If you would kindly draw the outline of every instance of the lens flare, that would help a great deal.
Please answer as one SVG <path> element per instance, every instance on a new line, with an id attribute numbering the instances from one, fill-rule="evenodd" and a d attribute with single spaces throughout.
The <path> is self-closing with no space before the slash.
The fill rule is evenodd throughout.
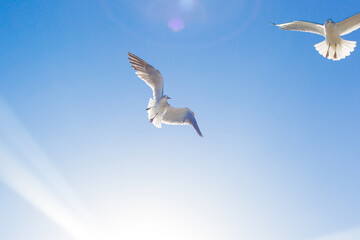
<path id="1" fill-rule="evenodd" d="M 166 46 L 172 46 L 201 47 L 215 45 L 228 40 L 243 32 L 246 28 L 250 27 L 252 23 L 259 14 L 263 0 L 257 0 L 253 1 L 247 0 L 234 1 L 221 4 L 215 1 L 193 0 L 150 0 L 146 1 L 140 0 L 136 0 L 130 1 L 125 4 L 112 0 L 99 0 L 104 14 L 123 31 L 134 38 L 141 39 L 155 45 Z M 131 18 L 129 20 L 129 13 L 132 13 Z"/>
<path id="2" fill-rule="evenodd" d="M 178 32 L 184 29 L 185 25 L 184 21 L 178 18 L 174 18 L 172 19 L 168 22 L 168 26 L 172 31 L 177 32 Z"/>

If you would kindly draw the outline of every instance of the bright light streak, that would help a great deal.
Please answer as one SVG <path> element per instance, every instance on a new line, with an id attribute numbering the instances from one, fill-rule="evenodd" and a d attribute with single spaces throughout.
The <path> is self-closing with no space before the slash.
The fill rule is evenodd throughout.
<path id="1" fill-rule="evenodd" d="M 51 163 L 38 145 L 25 128 L 12 113 L 5 103 L 0 100 L 0 132 L 2 139 L 0 139 L 0 179 L 21 196 L 41 211 L 68 233 L 76 240 L 82 240 L 95 239 L 94 235 L 91 231 L 92 227 L 89 227 L 89 216 L 83 208 L 64 180 Z"/>
<path id="2" fill-rule="evenodd" d="M 72 211 L 77 211 L 77 214 L 82 216 L 84 219 L 88 219 L 89 215 L 76 196 L 76 194 L 71 191 L 71 187 L 67 184 L 64 178 L 59 173 L 39 145 L 33 138 L 24 126 L 12 112 L 6 104 L 5 104 L 0 97 L 0 135 L 6 137 L 7 142 L 9 142 L 15 147 L 14 151 L 16 151 L 23 161 L 31 167 L 33 172 L 37 173 L 43 182 L 45 182 L 51 189 L 55 189 L 58 194 L 58 198 L 62 199 L 70 207 Z"/>
<path id="3" fill-rule="evenodd" d="M 15 156 L 6 150 L 6 146 L 0 142 L 0 178 L 10 187 L 21 196 L 28 201 L 34 206 L 40 210 L 74 238 L 77 240 L 81 240 L 94 239 L 93 236 L 84 224 L 72 214 L 70 210 L 63 205 L 59 200 L 54 197 L 51 190 L 47 188 L 43 183 L 26 168 L 26 166 L 19 162 Z"/>

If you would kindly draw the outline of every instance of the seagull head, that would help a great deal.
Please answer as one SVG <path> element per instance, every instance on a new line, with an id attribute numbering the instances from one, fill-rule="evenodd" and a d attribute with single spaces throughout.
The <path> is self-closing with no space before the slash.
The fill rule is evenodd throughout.
<path id="1" fill-rule="evenodd" d="M 335 23 L 334 22 L 332 19 L 328 19 L 325 23 L 325 27 L 326 25 L 330 25 L 331 23 L 331 25 Z"/>
<path id="2" fill-rule="evenodd" d="M 163 98 L 167 100 L 172 98 L 168 97 L 170 96 L 165 95 L 163 95 Z"/>

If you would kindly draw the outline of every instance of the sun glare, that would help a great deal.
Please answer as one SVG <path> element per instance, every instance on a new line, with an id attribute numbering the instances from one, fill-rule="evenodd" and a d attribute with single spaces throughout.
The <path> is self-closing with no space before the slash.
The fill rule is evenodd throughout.
<path id="1" fill-rule="evenodd" d="M 209 220 L 201 213 L 194 211 L 189 211 L 190 206 L 180 206 L 174 203 L 165 203 L 160 201 L 152 202 L 145 198 L 143 201 L 128 202 L 121 211 L 115 212 L 111 215 L 106 216 L 105 225 L 101 228 L 101 232 L 105 234 L 106 239 L 113 240 L 121 239 L 132 240 L 141 240 L 145 239 L 150 240 L 185 240 L 206 240 L 219 239 L 216 230 L 216 225 Z M 219 229 L 219 224 L 218 222 L 217 226 Z"/>

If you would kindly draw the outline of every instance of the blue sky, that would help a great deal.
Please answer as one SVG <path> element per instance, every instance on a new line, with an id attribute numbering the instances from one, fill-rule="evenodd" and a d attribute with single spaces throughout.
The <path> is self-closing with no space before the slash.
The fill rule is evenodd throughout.
<path id="1" fill-rule="evenodd" d="M 180 1 L 148 0 L 114 1 L 110 0 L 88 1 L 5 1 L 0 4 L 0 239 L 54 240 L 87 239 L 123 239 L 127 240 L 154 239 L 239 240 L 278 239 L 355 239 L 360 237 L 359 168 L 360 146 L 360 81 L 360 49 L 356 48 L 350 56 L 338 62 L 327 60 L 317 53 L 313 45 L 324 40 L 320 36 L 281 30 L 269 24 L 301 20 L 323 23 L 329 18 L 338 21 L 360 12 L 360 2 L 355 0 L 331 1 L 250 1 L 184 0 Z M 164 126 L 159 130 L 148 122 L 145 110 L 151 91 L 134 73 L 127 59 L 127 51 L 136 54 L 160 70 L 165 80 L 165 93 L 171 97 L 170 104 L 176 107 L 189 107 L 194 111 L 204 138 L 200 138 L 192 128 L 187 126 Z M 360 42 L 360 30 L 343 37 L 348 40 Z M 174 18 L 179 25 L 168 25 Z"/>

